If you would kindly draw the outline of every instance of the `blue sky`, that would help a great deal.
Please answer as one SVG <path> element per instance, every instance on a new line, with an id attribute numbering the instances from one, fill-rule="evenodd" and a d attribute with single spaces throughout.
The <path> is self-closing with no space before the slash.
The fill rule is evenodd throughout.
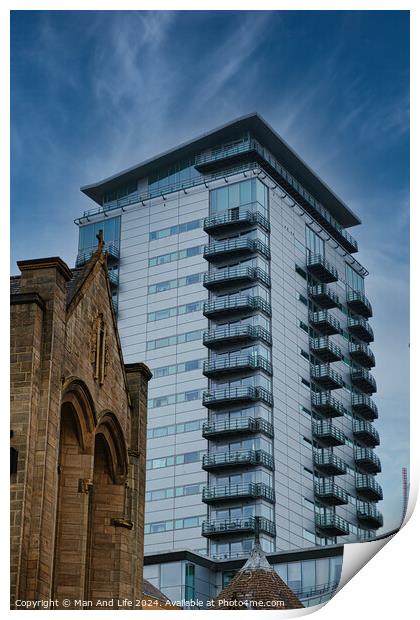
<path id="1" fill-rule="evenodd" d="M 49 12 L 12 12 L 11 49 L 12 159 L 11 214 L 12 236 L 12 273 L 17 273 L 16 259 L 58 255 L 73 266 L 77 247 L 77 230 L 72 220 L 94 204 L 78 190 L 82 185 L 99 180 L 245 113 L 258 111 L 361 218 L 364 226 L 350 230 L 360 243 L 359 260 L 370 270 L 366 291 L 374 307 L 375 352 L 380 418 L 376 424 L 383 440 L 377 450 L 384 469 L 378 479 L 384 489 L 385 500 L 380 504 L 387 530 L 399 524 L 401 509 L 401 467 L 409 465 L 408 397 L 409 287 L 409 13 L 396 11 L 156 12 L 73 11 Z"/>

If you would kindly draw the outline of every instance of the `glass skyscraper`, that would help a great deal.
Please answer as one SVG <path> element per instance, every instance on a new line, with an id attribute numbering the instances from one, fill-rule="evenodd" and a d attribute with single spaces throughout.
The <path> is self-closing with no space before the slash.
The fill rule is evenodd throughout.
<path id="1" fill-rule="evenodd" d="M 97 205 L 76 220 L 80 232 L 77 264 L 82 266 L 96 248 L 95 234 L 102 228 L 108 253 L 109 273 L 125 362 L 145 361 L 154 373 L 149 388 L 145 554 L 189 549 L 215 560 L 243 557 L 250 551 L 257 528 L 262 546 L 267 553 L 293 551 L 368 539 L 382 526 L 382 516 L 376 505 L 383 495 L 376 478 L 382 466 L 373 448 L 380 442 L 374 422 L 379 414 L 372 396 L 377 387 L 371 372 L 376 360 L 369 345 L 375 339 L 369 321 L 373 311 L 365 292 L 366 268 L 356 260 L 357 243 L 347 230 L 361 221 L 257 113 L 241 118 L 103 181 L 81 188 Z"/>

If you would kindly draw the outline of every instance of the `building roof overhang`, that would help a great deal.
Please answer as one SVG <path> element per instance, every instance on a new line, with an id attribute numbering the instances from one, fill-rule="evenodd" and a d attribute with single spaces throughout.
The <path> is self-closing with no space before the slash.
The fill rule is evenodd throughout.
<path id="1" fill-rule="evenodd" d="M 292 175 L 323 205 L 344 228 L 357 225 L 362 222 L 337 195 L 319 177 L 277 133 L 258 113 L 253 113 L 238 118 L 213 130 L 114 175 L 98 182 L 81 187 L 81 191 L 101 205 L 103 195 L 120 187 L 148 176 L 159 168 L 169 167 L 177 161 L 186 159 L 208 148 L 233 140 L 246 131 L 250 131 L 254 138 L 267 148 L 288 171 Z"/>

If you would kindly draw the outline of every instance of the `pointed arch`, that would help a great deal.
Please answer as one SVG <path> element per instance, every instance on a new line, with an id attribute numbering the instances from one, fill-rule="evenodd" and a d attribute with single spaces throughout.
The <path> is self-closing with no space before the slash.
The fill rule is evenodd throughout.
<path id="1" fill-rule="evenodd" d="M 122 484 L 126 479 L 128 471 L 127 448 L 126 442 L 122 428 L 115 414 L 110 411 L 103 411 L 99 416 L 99 420 L 95 434 L 96 438 L 100 438 L 104 441 L 110 473 L 115 484 Z"/>
<path id="2" fill-rule="evenodd" d="M 63 414 L 71 410 L 76 423 L 79 442 L 83 452 L 92 447 L 92 437 L 96 426 L 97 420 L 94 402 L 89 390 L 84 381 L 77 377 L 71 376 L 63 384 L 61 405 Z"/>

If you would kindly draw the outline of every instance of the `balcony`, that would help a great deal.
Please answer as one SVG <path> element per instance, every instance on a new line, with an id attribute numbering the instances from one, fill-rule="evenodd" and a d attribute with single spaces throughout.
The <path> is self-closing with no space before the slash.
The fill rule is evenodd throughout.
<path id="1" fill-rule="evenodd" d="M 339 307 L 340 305 L 339 298 L 337 294 L 332 291 L 332 289 L 324 284 L 320 284 L 315 286 L 309 286 L 308 293 L 311 298 L 316 304 L 325 309 L 329 309 L 335 307 Z"/>
<path id="2" fill-rule="evenodd" d="M 118 262 L 120 256 L 120 252 L 118 244 L 113 242 L 109 243 L 104 243 L 104 251 L 106 254 L 108 264 L 114 264 Z M 98 250 L 98 245 L 79 251 L 77 255 L 76 262 L 76 268 L 80 267 L 87 263 L 95 252 Z"/>
<path id="3" fill-rule="evenodd" d="M 353 411 L 362 416 L 366 419 L 370 421 L 375 420 L 378 416 L 378 410 L 376 405 L 373 400 L 369 397 L 365 395 L 359 394 L 352 394 L 352 405 Z"/>
<path id="4" fill-rule="evenodd" d="M 228 315 L 242 314 L 247 312 L 260 310 L 268 316 L 271 316 L 271 305 L 259 296 L 245 295 L 238 294 L 233 296 L 216 298 L 208 301 L 204 303 L 203 314 L 208 318 L 213 318 L 222 317 Z"/>
<path id="5" fill-rule="evenodd" d="M 217 419 L 209 421 L 203 423 L 203 437 L 206 438 L 214 439 L 228 436 L 261 433 L 269 437 L 273 437 L 273 425 L 262 418 L 243 417 L 245 418 L 235 418 L 217 421 Z"/>
<path id="6" fill-rule="evenodd" d="M 347 292 L 347 303 L 350 309 L 356 313 L 362 316 L 366 319 L 372 317 L 372 307 L 369 301 L 365 295 L 361 292 L 352 290 Z"/>
<path id="7" fill-rule="evenodd" d="M 349 353 L 352 360 L 365 367 L 370 368 L 375 366 L 375 357 L 372 351 L 366 344 L 361 344 L 349 343 Z"/>
<path id="8" fill-rule="evenodd" d="M 351 372 L 351 378 L 355 386 L 359 389 L 366 393 L 371 394 L 377 391 L 376 381 L 375 380 L 371 373 L 370 373 L 365 369 L 353 369 Z"/>
<path id="9" fill-rule="evenodd" d="M 344 461 L 340 458 L 335 455 L 332 450 L 321 450 L 314 453 L 314 463 L 324 474 L 333 476 L 336 475 L 342 475 L 346 473 L 347 467 Z"/>
<path id="10" fill-rule="evenodd" d="M 246 482 L 248 483 L 243 483 L 228 485 L 207 486 L 203 489 L 202 498 L 202 502 L 209 504 L 237 501 L 239 499 L 264 499 L 273 504 L 275 500 L 274 490 L 266 484 L 260 483 Z"/>
<path id="11" fill-rule="evenodd" d="M 226 285 L 233 284 L 239 284 L 249 282 L 251 283 L 260 281 L 269 287 L 270 285 L 270 279 L 268 274 L 260 268 L 245 266 L 239 266 L 237 267 L 230 267 L 223 269 L 212 271 L 204 275 L 203 284 L 208 290 L 217 290 L 222 288 Z"/>
<path id="12" fill-rule="evenodd" d="M 343 489 L 331 480 L 326 479 L 319 482 L 315 483 L 315 495 L 324 502 L 333 505 L 340 505 L 348 503 L 348 493 Z"/>
<path id="13" fill-rule="evenodd" d="M 205 232 L 211 235 L 229 232 L 235 230 L 242 230 L 255 225 L 259 225 L 268 232 L 270 229 L 269 221 L 257 210 L 259 203 L 252 203 L 244 207 L 240 207 L 229 210 L 222 214 L 205 218 L 203 227 Z M 255 210 L 250 209 L 254 206 Z"/>
<path id="14" fill-rule="evenodd" d="M 236 257 L 252 255 L 258 253 L 269 259 L 270 257 L 270 251 L 268 246 L 264 244 L 261 240 L 243 237 L 241 238 L 236 238 L 219 241 L 215 241 L 204 247 L 204 258 L 208 261 L 216 262 L 221 260 L 225 260 Z"/>
<path id="15" fill-rule="evenodd" d="M 320 359 L 325 362 L 332 362 L 341 360 L 343 356 L 340 348 L 332 341 L 329 338 L 325 337 L 323 338 L 310 338 L 310 350 Z"/>
<path id="16" fill-rule="evenodd" d="M 203 397 L 203 405 L 209 408 L 223 407 L 227 404 L 238 403 L 250 403 L 260 401 L 272 406 L 273 400 L 271 392 L 261 387 L 245 386 L 243 387 L 235 387 L 216 389 L 204 392 Z"/>
<path id="17" fill-rule="evenodd" d="M 355 449 L 355 462 L 357 466 L 363 468 L 366 472 L 371 473 L 379 473 L 381 470 L 381 462 L 378 456 L 371 449 L 367 448 L 361 448 L 359 447 Z"/>
<path id="18" fill-rule="evenodd" d="M 359 420 L 353 420 L 353 434 L 355 438 L 361 441 L 371 447 L 379 445 L 380 441 L 379 434 L 372 424 L 368 422 Z"/>
<path id="19" fill-rule="evenodd" d="M 350 333 L 352 335 L 367 343 L 373 342 L 374 338 L 373 331 L 370 325 L 366 320 L 361 318 L 359 319 L 350 318 L 348 322 L 348 330 Z"/>
<path id="20" fill-rule="evenodd" d="M 335 426 L 329 421 L 319 421 L 317 422 L 313 422 L 312 427 L 312 431 L 313 435 L 316 439 L 320 440 L 329 446 L 345 445 L 345 434 L 340 429 Z"/>
<path id="21" fill-rule="evenodd" d="M 274 460 L 272 455 L 262 450 L 240 450 L 236 451 L 218 452 L 208 453 L 203 455 L 202 468 L 207 471 L 214 470 L 220 470 L 228 468 L 233 468 L 245 466 L 254 466 L 261 465 L 273 471 L 274 467 Z"/>
<path id="22" fill-rule="evenodd" d="M 342 378 L 340 374 L 333 370 L 331 368 L 329 365 L 321 364 L 323 365 L 311 365 L 311 372 L 310 370 L 311 378 L 314 380 L 322 387 L 326 390 L 332 390 L 342 388 L 344 383 Z"/>
<path id="23" fill-rule="evenodd" d="M 108 271 L 108 278 L 110 282 L 111 287 L 111 291 L 112 290 L 118 287 L 119 279 L 119 275 L 117 271 L 115 270 L 110 270 L 112 271 Z"/>
<path id="24" fill-rule="evenodd" d="M 311 254 L 308 258 L 306 263 L 307 271 L 313 276 L 320 281 L 324 283 L 329 283 L 334 282 L 338 280 L 338 273 L 336 268 L 330 263 L 320 254 Z"/>
<path id="25" fill-rule="evenodd" d="M 311 399 L 312 405 L 316 410 L 325 415 L 330 417 L 334 417 L 343 416 L 345 413 L 345 409 L 341 402 L 332 396 L 328 394 L 322 393 L 324 394 L 313 394 Z"/>
<path id="26" fill-rule="evenodd" d="M 272 364 L 260 355 L 248 355 L 222 354 L 211 359 L 203 362 L 203 374 L 208 377 L 223 376 L 245 370 L 263 370 L 267 375 L 272 375 Z"/>
<path id="27" fill-rule="evenodd" d="M 383 494 L 381 486 L 377 483 L 373 476 L 362 474 L 356 474 L 355 483 L 356 489 L 358 493 L 365 498 L 372 501 L 378 501 L 383 499 Z"/>
<path id="28" fill-rule="evenodd" d="M 377 509 L 375 505 L 365 502 L 357 501 L 357 515 L 359 520 L 363 526 L 368 527 L 374 529 L 378 529 L 383 526 L 383 517 L 381 512 Z"/>
<path id="29" fill-rule="evenodd" d="M 340 322 L 326 310 L 322 310 L 322 311 L 310 313 L 310 320 L 314 328 L 319 331 L 325 335 L 337 334 L 341 333 L 341 329 Z"/>
<path id="30" fill-rule="evenodd" d="M 247 517 L 249 518 L 226 520 L 208 520 L 203 522 L 202 527 L 202 535 L 206 537 L 219 537 L 225 535 L 230 535 L 239 533 L 250 532 L 256 533 L 256 532 L 268 534 L 275 537 L 276 531 L 274 522 L 262 517 Z"/>
<path id="31" fill-rule="evenodd" d="M 318 514 L 315 515 L 315 519 L 316 525 L 324 534 L 331 537 L 336 536 L 341 536 L 349 534 L 349 524 L 343 519 L 331 511 L 330 513 Z"/>
<path id="32" fill-rule="evenodd" d="M 249 325 L 231 325 L 218 327 L 204 332 L 203 337 L 203 344 L 209 348 L 213 348 L 216 349 L 227 344 L 240 343 L 248 343 L 260 340 L 270 345 L 271 345 L 272 341 L 271 335 L 267 330 L 260 326 L 254 326 L 247 324 Z"/>

